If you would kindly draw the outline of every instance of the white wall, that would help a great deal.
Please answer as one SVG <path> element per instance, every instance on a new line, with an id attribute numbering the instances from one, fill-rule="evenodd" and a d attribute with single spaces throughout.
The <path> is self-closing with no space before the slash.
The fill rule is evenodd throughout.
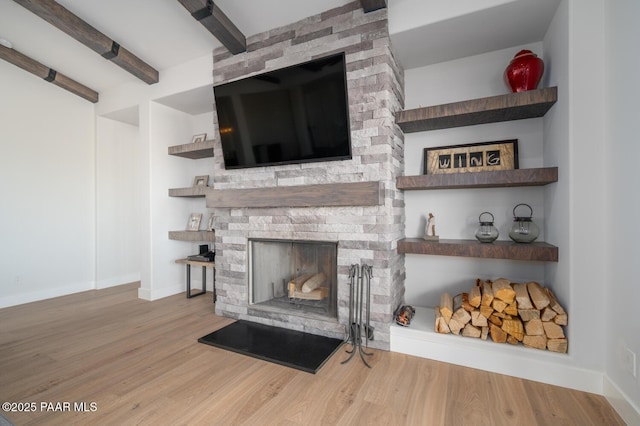
<path id="1" fill-rule="evenodd" d="M 144 161 L 142 145 L 139 136 L 139 127 L 102 117 L 97 118 L 97 150 L 96 160 L 97 168 L 97 217 L 96 221 L 97 231 L 96 282 L 97 289 L 140 280 L 141 248 L 141 229 L 147 221 L 142 214 L 142 173 Z"/>
<path id="2" fill-rule="evenodd" d="M 93 104 L 4 61 L 0 61 L 0 144 L 3 150 L 0 159 L 0 307 L 9 306 L 90 289 L 94 287 L 96 230 L 95 225 L 95 124 Z"/>
<path id="3" fill-rule="evenodd" d="M 637 54 L 637 42 L 640 38 L 640 30 L 637 25 L 637 18 L 640 14 L 640 3 L 635 0 L 618 0 L 605 3 L 605 37 L 607 54 L 602 62 L 608 64 L 605 87 L 606 130 L 603 145 L 606 162 L 606 185 L 608 189 L 602 203 L 605 208 L 602 233 L 605 237 L 605 255 L 603 260 L 607 268 L 603 284 L 605 298 L 604 307 L 606 314 L 605 346 L 606 350 L 606 374 L 620 393 L 635 405 L 636 414 L 628 413 L 626 419 L 629 424 L 640 424 L 640 371 L 633 377 L 622 367 L 621 356 L 627 347 L 636 354 L 636 369 L 640 368 L 640 326 L 637 303 L 640 299 L 640 249 L 638 243 L 640 239 L 640 230 L 635 224 L 640 208 L 640 198 L 637 186 L 638 167 L 637 160 L 640 156 L 638 109 L 637 101 L 640 97 L 640 87 L 635 83 L 640 65 L 640 58 Z M 621 401 L 611 401 L 620 411 L 625 409 Z"/>

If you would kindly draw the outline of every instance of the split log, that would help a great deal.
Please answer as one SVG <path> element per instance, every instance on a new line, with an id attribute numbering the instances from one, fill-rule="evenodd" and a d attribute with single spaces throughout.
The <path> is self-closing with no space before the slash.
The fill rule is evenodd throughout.
<path id="1" fill-rule="evenodd" d="M 528 282 L 527 285 L 527 289 L 529 293 L 531 299 L 536 309 L 541 310 L 545 308 L 545 307 L 549 305 L 550 301 L 548 297 L 541 286 L 536 282 Z"/>
<path id="2" fill-rule="evenodd" d="M 471 320 L 471 316 L 467 311 L 462 308 L 458 308 L 454 313 L 451 318 L 449 322 L 449 326 L 452 333 L 458 335 L 467 323 Z"/>
<path id="3" fill-rule="evenodd" d="M 557 315 L 557 314 L 554 310 L 549 307 L 545 307 L 541 312 L 541 320 L 544 321 L 550 321 L 554 319 Z"/>
<path id="4" fill-rule="evenodd" d="M 525 334 L 529 336 L 545 336 L 545 331 L 543 326 L 543 322 L 539 319 L 533 319 L 525 323 Z M 546 345 L 546 338 L 545 343 Z"/>
<path id="5" fill-rule="evenodd" d="M 520 317 L 523 321 L 529 321 L 533 319 L 540 319 L 540 313 L 541 312 L 536 309 L 518 309 L 518 313 Z"/>
<path id="6" fill-rule="evenodd" d="M 453 300 L 449 293 L 442 293 L 440 299 L 440 303 L 439 310 L 442 316 L 445 320 L 447 322 L 450 320 L 453 313 Z"/>
<path id="7" fill-rule="evenodd" d="M 532 309 L 534 308 L 528 293 L 526 284 L 518 283 L 514 283 L 513 288 L 516 294 L 515 298 L 517 302 L 519 309 Z"/>
<path id="8" fill-rule="evenodd" d="M 505 313 L 512 316 L 517 316 L 518 314 L 518 306 L 516 301 L 515 301 L 509 305 L 505 308 L 504 313 Z"/>
<path id="9" fill-rule="evenodd" d="M 549 339 L 547 342 L 547 349 L 550 351 L 562 353 L 566 353 L 568 348 L 568 344 L 567 340 L 563 338 L 564 339 Z"/>
<path id="10" fill-rule="evenodd" d="M 480 287 L 476 285 L 476 286 L 472 287 L 472 288 L 469 293 L 469 304 L 475 308 L 477 308 L 480 306 L 482 298 L 481 291 Z"/>
<path id="11" fill-rule="evenodd" d="M 492 314 L 502 319 L 509 319 L 513 318 L 511 315 L 507 314 L 504 312 L 495 312 Z"/>
<path id="12" fill-rule="evenodd" d="M 493 309 L 498 312 L 502 313 L 507 306 L 507 303 L 500 299 L 496 298 L 493 299 L 492 305 Z"/>
<path id="13" fill-rule="evenodd" d="M 322 271 L 321 273 L 316 274 L 304 282 L 302 286 L 302 293 L 309 293 L 316 289 L 320 287 L 325 283 L 327 279 L 326 275 Z"/>
<path id="14" fill-rule="evenodd" d="M 475 310 L 475 307 L 472 306 L 469 301 L 469 294 L 467 293 L 461 293 L 462 306 L 466 311 L 471 312 Z"/>
<path id="15" fill-rule="evenodd" d="M 446 334 L 450 333 L 451 331 L 445 319 L 441 313 L 440 309 L 436 308 L 435 311 L 435 317 L 436 315 L 435 324 L 435 330 L 437 333 Z"/>
<path id="16" fill-rule="evenodd" d="M 491 338 L 494 342 L 499 343 L 505 343 L 507 340 L 507 333 L 503 331 L 500 327 L 494 324 L 492 324 L 488 327 L 490 327 L 490 332 Z"/>
<path id="17" fill-rule="evenodd" d="M 488 319 L 489 322 L 495 325 L 500 326 L 502 325 L 502 319 L 495 314 L 497 313 L 493 313 Z"/>
<path id="18" fill-rule="evenodd" d="M 492 286 L 494 297 L 500 299 L 508 305 L 514 301 L 516 294 L 510 283 L 507 279 L 503 278 L 499 278 L 492 283 Z"/>
<path id="19" fill-rule="evenodd" d="M 494 311 L 494 309 L 490 306 L 481 305 L 480 308 L 480 312 L 484 317 L 489 318 L 490 316 Z"/>
<path id="20" fill-rule="evenodd" d="M 492 302 L 494 298 L 493 292 L 492 285 L 490 281 L 486 281 L 481 284 L 482 294 L 481 305 L 486 306 L 491 306 Z"/>
<path id="21" fill-rule="evenodd" d="M 553 318 L 553 322 L 554 322 L 559 325 L 567 325 L 568 323 L 568 318 L 567 314 L 559 314 Z"/>
<path id="22" fill-rule="evenodd" d="M 545 331 L 546 336 L 550 339 L 561 339 L 565 338 L 565 336 L 561 326 L 553 322 L 543 322 L 543 326 Z"/>
<path id="23" fill-rule="evenodd" d="M 547 346 L 547 338 L 544 334 L 542 335 L 525 335 L 522 343 L 526 347 L 534 348 L 536 349 L 545 350 Z"/>
<path id="24" fill-rule="evenodd" d="M 481 330 L 481 337 L 480 335 L 481 340 L 487 340 L 489 332 L 489 326 L 483 326 Z"/>
<path id="25" fill-rule="evenodd" d="M 479 338 L 481 335 L 481 330 L 478 328 L 469 323 L 467 324 L 466 324 L 461 334 L 465 337 L 470 337 Z"/>
<path id="26" fill-rule="evenodd" d="M 471 324 L 476 327 L 481 327 L 488 326 L 488 322 L 486 317 L 482 315 L 480 311 L 476 310 L 476 311 L 471 312 Z"/>
<path id="27" fill-rule="evenodd" d="M 503 323 L 501 327 L 503 331 L 512 336 L 519 341 L 522 341 L 524 336 L 524 329 L 522 321 L 517 318 L 512 319 L 507 319 L 503 320 Z"/>
<path id="28" fill-rule="evenodd" d="M 508 335 L 507 338 L 507 343 L 514 345 L 517 345 L 519 342 L 514 336 L 510 335 Z"/>
<path id="29" fill-rule="evenodd" d="M 563 308 L 558 302 L 555 296 L 552 291 L 548 288 L 544 288 L 544 291 L 548 298 L 549 298 L 550 302 L 549 306 L 556 312 L 559 314 L 566 314 L 565 310 Z"/>

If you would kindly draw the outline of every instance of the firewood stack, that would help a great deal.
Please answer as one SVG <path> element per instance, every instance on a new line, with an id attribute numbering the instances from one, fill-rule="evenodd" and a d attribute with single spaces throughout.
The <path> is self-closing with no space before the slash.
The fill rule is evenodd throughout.
<path id="1" fill-rule="evenodd" d="M 486 340 L 490 336 L 494 342 L 516 344 L 520 342 L 527 347 L 563 353 L 567 352 L 568 344 L 563 328 L 568 322 L 567 314 L 550 290 L 535 282 L 530 282 L 525 284 L 513 283 L 506 279 L 502 278 L 492 281 L 476 280 L 476 285 L 467 293 L 462 293 L 452 298 L 448 293 L 442 293 L 439 305 L 435 310 L 435 331 L 444 334 L 449 333 Z"/>

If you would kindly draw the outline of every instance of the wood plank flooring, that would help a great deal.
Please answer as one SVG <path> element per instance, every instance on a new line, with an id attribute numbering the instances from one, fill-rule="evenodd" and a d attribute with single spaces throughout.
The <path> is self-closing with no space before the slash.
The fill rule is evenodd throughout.
<path id="1" fill-rule="evenodd" d="M 137 283 L 108 289 L 86 292 L 0 310 L 0 402 L 36 403 L 36 410 L 31 412 L 0 412 L 16 425 L 119 425 L 142 424 L 193 425 L 414 425 L 621 425 L 625 424 L 602 396 L 595 395 L 391 352 L 375 351 L 370 359 L 373 369 L 368 369 L 357 358 L 345 365 L 340 365 L 346 355 L 342 347 L 316 375 L 306 373 L 197 343 L 197 339 L 231 322 L 215 315 L 210 294 L 187 300 L 182 294 L 151 302 L 137 299 Z M 86 411 L 74 411 L 74 403 L 86 403 Z"/>

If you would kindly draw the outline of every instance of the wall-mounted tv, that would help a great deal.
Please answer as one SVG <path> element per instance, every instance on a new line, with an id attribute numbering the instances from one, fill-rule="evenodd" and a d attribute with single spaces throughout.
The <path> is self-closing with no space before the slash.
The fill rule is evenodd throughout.
<path id="1" fill-rule="evenodd" d="M 350 127 L 346 81 L 345 57 L 342 53 L 214 86 L 214 93 L 225 166 L 229 169 L 320 161 L 351 159 Z"/>

